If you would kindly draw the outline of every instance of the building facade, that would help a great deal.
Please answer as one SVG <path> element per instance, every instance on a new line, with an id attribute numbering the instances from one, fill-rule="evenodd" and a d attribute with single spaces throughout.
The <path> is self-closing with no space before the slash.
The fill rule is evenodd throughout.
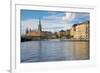
<path id="1" fill-rule="evenodd" d="M 42 29 L 41 20 L 39 18 L 38 30 L 33 30 L 35 31 L 31 30 L 31 32 L 29 28 L 29 30 L 30 31 L 26 30 L 26 36 L 29 38 L 34 40 L 35 39 L 49 39 L 51 37 L 52 33 L 48 31 L 42 31 Z"/>
<path id="2" fill-rule="evenodd" d="M 89 40 L 89 21 L 86 22 L 78 24 L 74 24 L 72 28 L 70 30 L 70 34 L 72 37 L 72 39 L 79 40 Z"/>

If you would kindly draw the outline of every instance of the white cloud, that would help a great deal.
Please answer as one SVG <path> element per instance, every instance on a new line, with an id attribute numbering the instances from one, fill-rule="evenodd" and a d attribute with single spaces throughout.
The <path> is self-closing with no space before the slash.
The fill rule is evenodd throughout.
<path id="1" fill-rule="evenodd" d="M 66 16 L 55 16 L 57 15 L 45 16 L 41 21 L 41 23 L 43 30 L 48 31 L 58 31 L 62 29 L 65 29 L 63 30 L 68 29 L 71 27 L 71 24 L 66 23 L 68 22 L 75 18 L 75 13 L 66 13 Z M 25 20 L 21 22 L 21 34 L 24 34 L 26 30 L 26 28 L 31 28 L 33 30 L 37 30 L 38 28 L 39 20 L 37 19 L 28 19 L 30 20 Z"/>
<path id="2" fill-rule="evenodd" d="M 52 16 L 47 16 L 43 17 L 43 19 L 48 20 L 55 20 L 62 19 L 62 17 L 61 16 L 51 15 Z"/>
<path id="3" fill-rule="evenodd" d="M 62 19 L 67 23 L 74 19 L 76 15 L 77 14 L 73 13 L 69 12 L 71 13 L 66 13 L 66 17 L 65 15 Z"/>
<path id="4" fill-rule="evenodd" d="M 63 16 L 52 15 L 50 16 L 45 16 L 43 19 L 42 23 L 44 27 L 43 28 L 50 28 L 48 30 L 54 31 L 58 31 L 62 29 L 64 29 L 65 25 L 64 19 L 63 21 L 62 18 Z M 45 30 L 46 29 L 44 29 L 44 30 Z"/>
<path id="5" fill-rule="evenodd" d="M 21 34 L 24 34 L 27 28 L 32 29 L 37 29 L 38 24 L 39 24 L 37 19 L 31 19 L 27 20 L 21 21 Z"/>

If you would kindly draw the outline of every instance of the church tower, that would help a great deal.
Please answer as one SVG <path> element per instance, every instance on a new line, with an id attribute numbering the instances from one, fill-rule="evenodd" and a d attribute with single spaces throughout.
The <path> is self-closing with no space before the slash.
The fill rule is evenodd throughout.
<path id="1" fill-rule="evenodd" d="M 38 31 L 42 32 L 40 31 L 42 31 L 41 20 L 40 18 L 39 20 Z"/>

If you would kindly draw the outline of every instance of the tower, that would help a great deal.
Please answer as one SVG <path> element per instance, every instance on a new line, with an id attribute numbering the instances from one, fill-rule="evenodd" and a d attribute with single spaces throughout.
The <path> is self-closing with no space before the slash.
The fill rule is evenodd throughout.
<path id="1" fill-rule="evenodd" d="M 40 31 L 42 31 L 41 20 L 40 18 L 39 20 L 38 31 L 42 32 Z"/>

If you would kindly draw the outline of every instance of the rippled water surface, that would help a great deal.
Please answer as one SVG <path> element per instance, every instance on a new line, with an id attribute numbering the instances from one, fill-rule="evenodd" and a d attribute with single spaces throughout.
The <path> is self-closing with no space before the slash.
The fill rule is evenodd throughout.
<path id="1" fill-rule="evenodd" d="M 72 60 L 85 60 L 89 59 L 89 47 L 88 42 L 84 41 L 68 41 L 52 40 L 50 40 L 45 41 L 34 41 L 22 42 L 21 45 L 21 62 L 25 63 L 34 62 L 39 62 L 54 61 L 65 61 L 69 60 L 67 61 Z"/>

